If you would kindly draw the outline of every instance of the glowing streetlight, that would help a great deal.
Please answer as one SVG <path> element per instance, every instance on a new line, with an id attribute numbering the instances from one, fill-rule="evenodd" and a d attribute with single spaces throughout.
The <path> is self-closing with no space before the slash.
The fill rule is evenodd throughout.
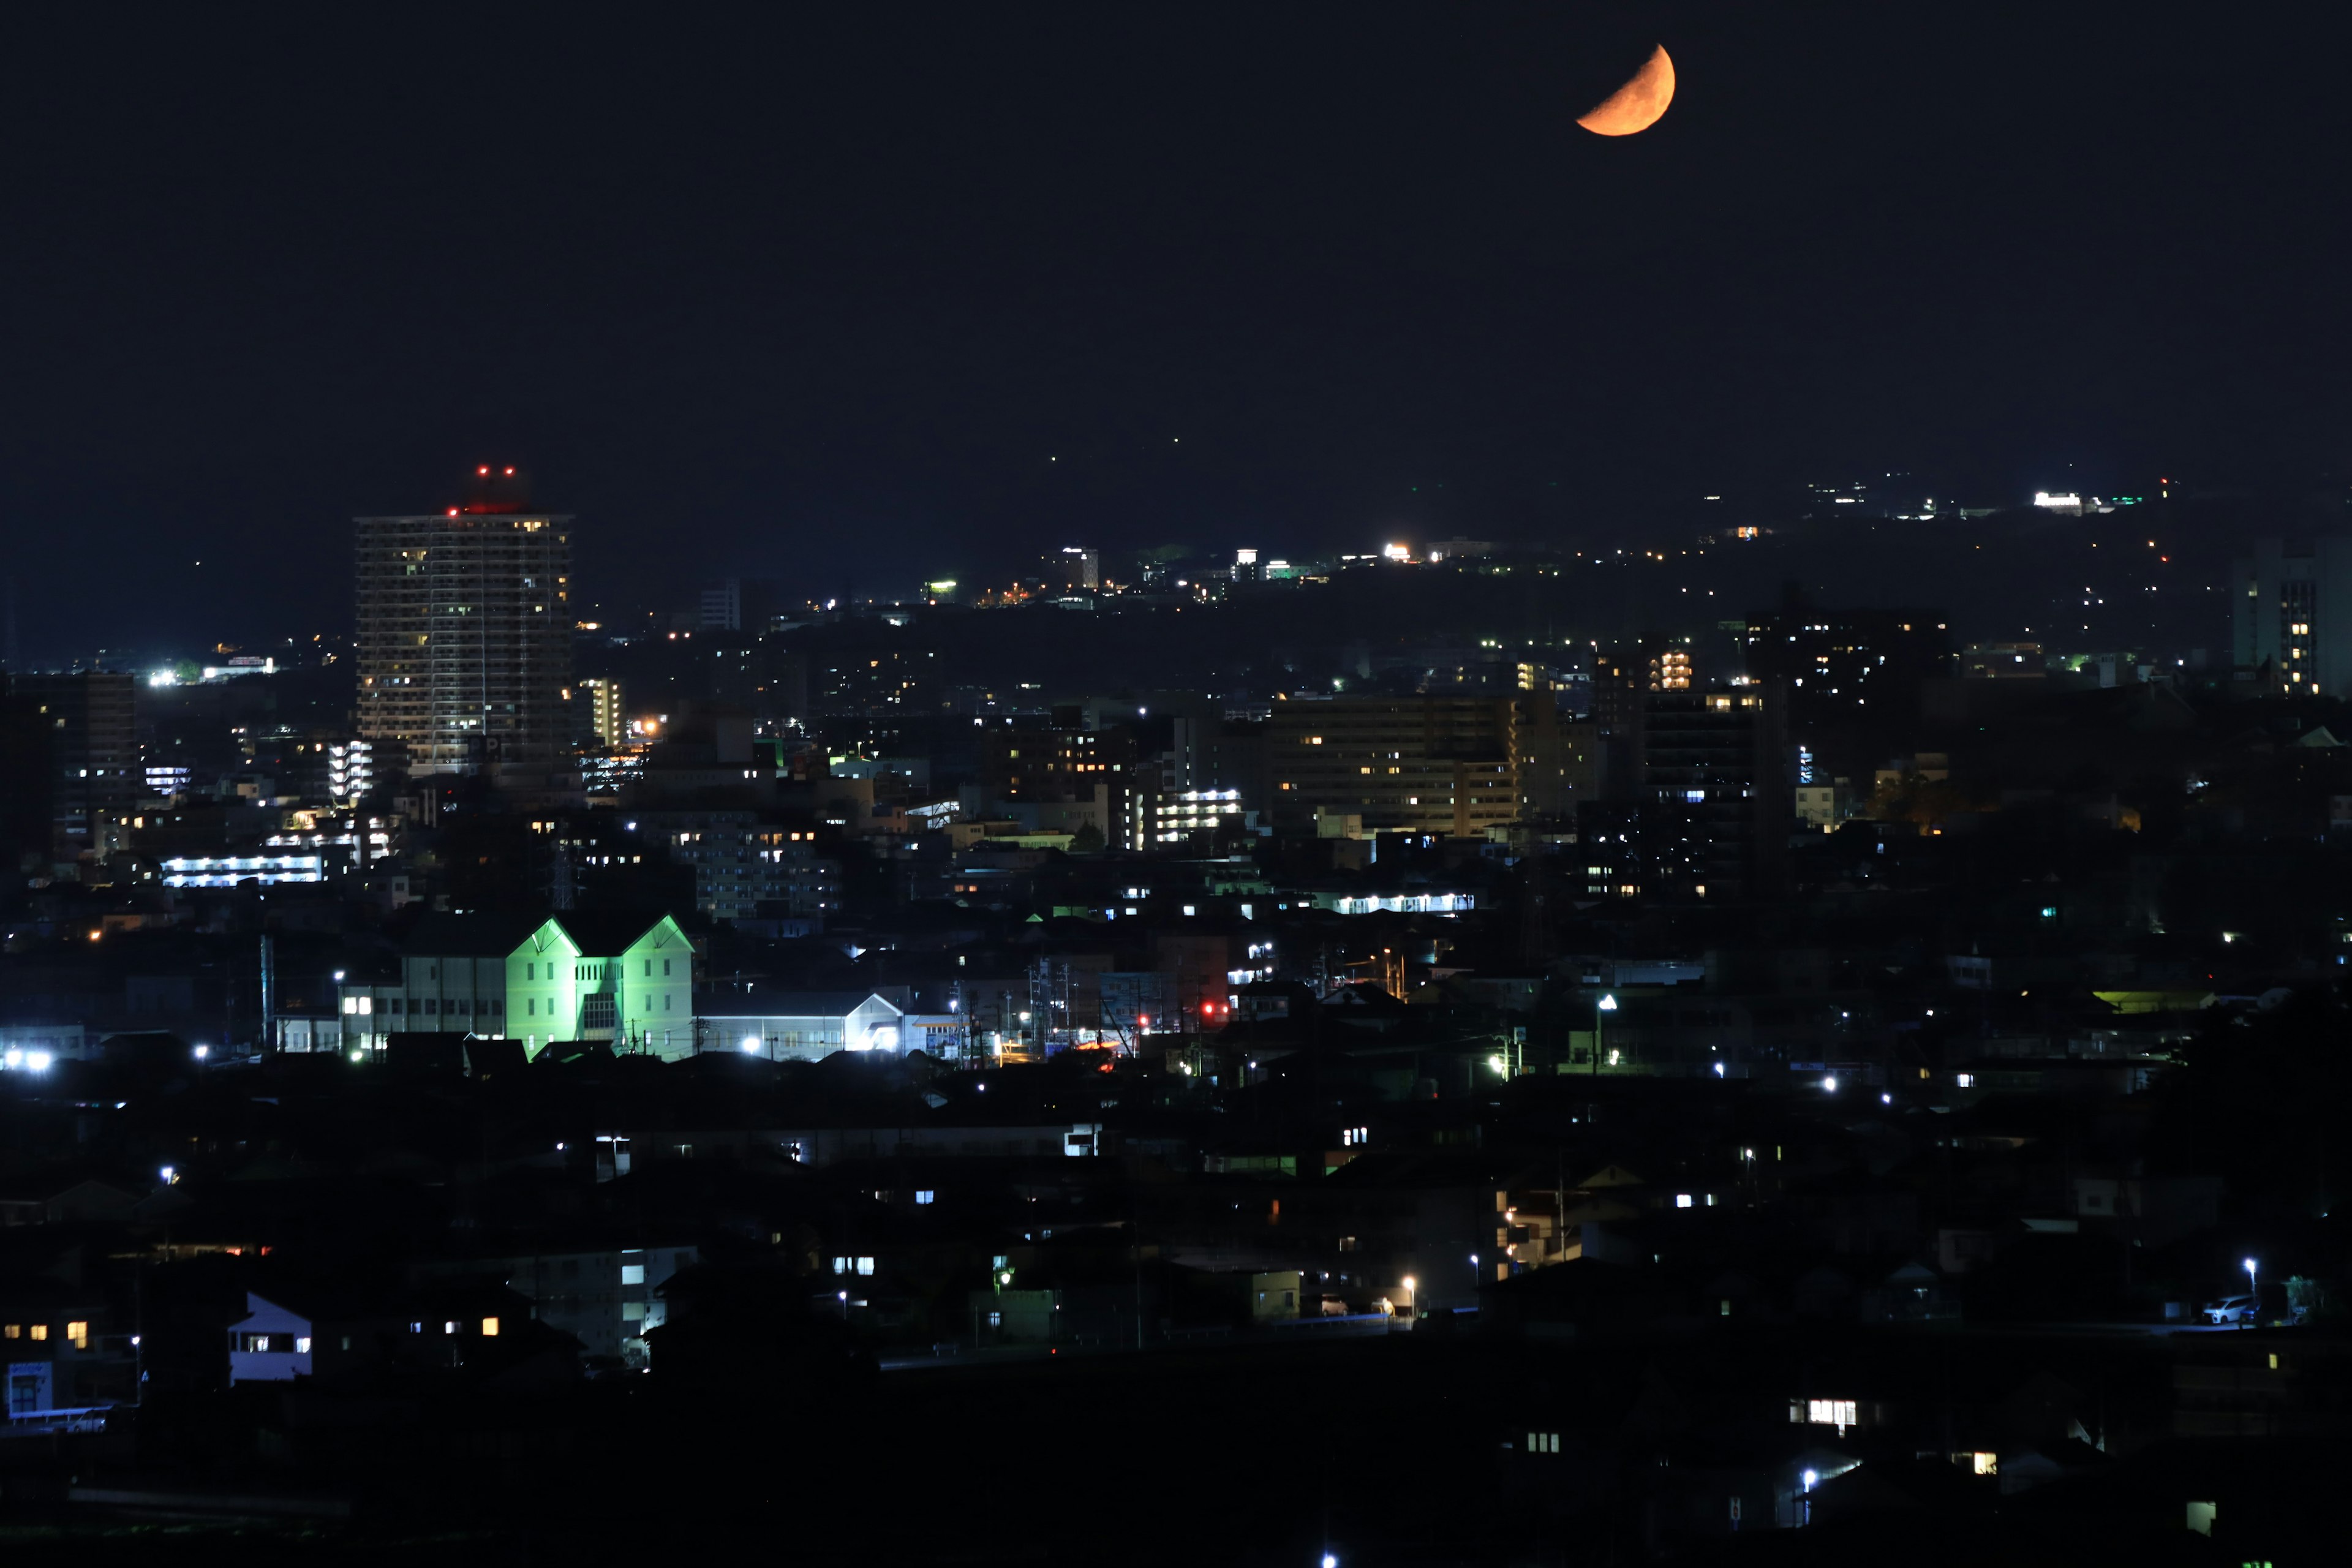
<path id="1" fill-rule="evenodd" d="M 2257 1260 L 2249 1256 L 2242 1261 L 2249 1279 L 2249 1294 L 2252 1299 L 2248 1318 L 2259 1322 L 2260 1310 Z"/>

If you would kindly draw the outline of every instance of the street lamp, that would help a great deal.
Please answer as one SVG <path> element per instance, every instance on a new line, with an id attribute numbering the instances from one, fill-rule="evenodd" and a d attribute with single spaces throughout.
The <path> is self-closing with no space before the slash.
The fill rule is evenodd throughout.
<path id="1" fill-rule="evenodd" d="M 2252 1321 L 2259 1321 L 2260 1310 L 2257 1260 L 2250 1257 L 2242 1259 L 2242 1265 L 2249 1278 L 2249 1293 L 2252 1300 L 2249 1315 Z M 2248 1319 L 2242 1318 L 2242 1323 Z"/>
<path id="2" fill-rule="evenodd" d="M 1601 1058 L 1605 1020 L 1602 1016 L 1618 1010 L 1618 1004 L 1612 994 L 1604 994 L 1596 1004 L 1592 1074 L 1597 1077 Z"/>
<path id="3" fill-rule="evenodd" d="M 1401 1282 L 1408 1297 L 1407 1305 L 1407 1315 L 1409 1322 L 1414 1319 L 1413 1294 L 1416 1288 L 1416 1279 L 1411 1276 L 1405 1276 Z"/>

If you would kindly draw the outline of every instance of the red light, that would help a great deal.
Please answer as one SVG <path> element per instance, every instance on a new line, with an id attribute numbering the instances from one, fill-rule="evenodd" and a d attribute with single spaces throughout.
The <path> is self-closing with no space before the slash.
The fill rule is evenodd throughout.
<path id="1" fill-rule="evenodd" d="M 478 470 L 478 475 L 482 477 L 488 477 L 490 469 L 486 466 L 482 466 Z"/>
<path id="2" fill-rule="evenodd" d="M 459 515 L 459 509 L 453 507 L 447 510 L 447 515 L 452 516 L 456 516 Z"/>
<path id="3" fill-rule="evenodd" d="M 505 477 L 512 477 L 516 470 L 511 467 L 507 467 L 504 470 Z"/>

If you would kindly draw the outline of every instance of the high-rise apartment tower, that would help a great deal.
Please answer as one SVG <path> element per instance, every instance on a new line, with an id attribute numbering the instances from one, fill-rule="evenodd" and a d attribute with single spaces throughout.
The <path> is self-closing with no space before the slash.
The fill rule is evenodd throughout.
<path id="1" fill-rule="evenodd" d="M 478 468 L 470 500 L 436 514 L 357 518 L 358 723 L 362 739 L 404 755 L 407 773 L 545 773 L 569 752 L 572 638 L 570 518 L 532 510 L 516 469 Z"/>

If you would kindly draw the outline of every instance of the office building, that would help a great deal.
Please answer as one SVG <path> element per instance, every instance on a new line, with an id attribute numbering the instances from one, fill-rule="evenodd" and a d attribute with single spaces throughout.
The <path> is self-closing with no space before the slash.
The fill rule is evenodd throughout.
<path id="1" fill-rule="evenodd" d="M 1056 802 L 1091 798 L 1098 786 L 1108 786 L 1122 812 L 1138 759 L 1133 731 L 1116 725 L 1098 730 L 1080 729 L 1076 708 L 1059 711 L 1051 726 L 1031 722 L 983 731 L 978 746 L 981 780 L 992 798 L 1006 802 Z"/>
<path id="2" fill-rule="evenodd" d="M 85 671 L 69 673 L 19 673 L 9 677 L 9 689 L 17 705 L 27 711 L 24 721 L 40 729 L 46 737 L 51 786 L 48 804 L 54 843 L 60 852 L 97 847 L 110 820 L 143 795 L 143 767 L 137 744 L 134 677 L 127 673 Z"/>
<path id="3" fill-rule="evenodd" d="M 1526 700 L 1472 697 L 1342 698 L 1277 702 L 1266 729 L 1268 797 L 1274 826 L 1280 831 L 1311 831 L 1318 811 L 1360 816 L 1362 830 L 1474 837 L 1519 820 L 1520 763 L 1531 729 L 1553 721 L 1555 709 L 1547 693 Z"/>
<path id="4" fill-rule="evenodd" d="M 1775 706 L 1765 690 L 1754 688 L 1719 688 L 1696 691 L 1659 691 L 1645 699 L 1641 726 L 1643 745 L 1638 785 L 1632 799 L 1580 805 L 1577 816 L 1589 892 L 1675 901 L 1745 900 L 1769 895 L 1784 881 L 1787 844 L 1796 808 L 1787 746 Z"/>
<path id="5" fill-rule="evenodd" d="M 53 758 L 53 726 L 37 700 L 17 689 L 17 678 L 0 672 L 0 868 L 13 871 L 27 858 L 48 855 L 53 837 L 57 781 Z"/>
<path id="6" fill-rule="evenodd" d="M 1808 739 L 1829 725 L 1906 722 L 1916 713 L 1923 681 L 1952 674 L 1955 656 L 1945 616 L 1927 609 L 1822 610 L 1790 598 L 1779 611 L 1724 626 L 1739 639 L 1749 680 L 1767 687 L 1784 683 L 1790 733 Z"/>
<path id="7" fill-rule="evenodd" d="M 1622 800 L 1633 797 L 1640 778 L 1643 718 L 1650 693 L 1688 690 L 1696 672 L 1686 638 L 1631 641 L 1600 648 L 1593 654 L 1590 684 L 1591 708 L 1596 773 L 1591 793 L 1597 797 Z"/>
<path id="8" fill-rule="evenodd" d="M 1523 731 L 1518 760 L 1522 821 L 1572 823 L 1581 804 L 1600 798 L 1607 750 L 1596 722 L 1529 723 Z"/>
<path id="9" fill-rule="evenodd" d="M 742 626 L 742 584 L 739 578 L 728 578 L 701 591 L 699 597 L 699 628 L 704 632 L 725 631 L 740 631 Z"/>
<path id="10" fill-rule="evenodd" d="M 1047 554 L 1041 563 L 1042 574 L 1049 591 L 1059 593 L 1092 592 L 1100 586 L 1099 553 L 1097 550 L 1069 545 Z"/>
<path id="11" fill-rule="evenodd" d="M 2231 580 L 2235 664 L 2262 671 L 2272 688 L 2282 694 L 2342 696 L 2352 690 L 2352 535 L 2292 538 L 2270 537 L 2255 541 L 2252 553 L 2235 561 Z"/>
<path id="12" fill-rule="evenodd" d="M 837 863 L 818 852 L 816 830 L 761 821 L 750 811 L 645 811 L 638 820 L 665 845 L 671 864 L 692 868 L 697 909 L 716 920 L 729 921 L 757 918 L 796 917 L 818 922 L 840 908 Z"/>
<path id="13" fill-rule="evenodd" d="M 1222 828 L 1239 828 L 1247 825 L 1253 816 L 1244 809 L 1239 789 L 1181 790 L 1151 788 L 1137 790 L 1131 799 L 1126 847 L 1139 851 L 1164 850 L 1186 845 L 1195 835 L 1213 834 Z"/>
<path id="14" fill-rule="evenodd" d="M 513 471 L 479 470 L 470 500 L 435 514 L 357 518 L 357 708 L 360 736 L 384 753 L 401 753 L 407 773 L 547 773 L 568 751 L 572 641 L 570 518 L 532 510 Z"/>

